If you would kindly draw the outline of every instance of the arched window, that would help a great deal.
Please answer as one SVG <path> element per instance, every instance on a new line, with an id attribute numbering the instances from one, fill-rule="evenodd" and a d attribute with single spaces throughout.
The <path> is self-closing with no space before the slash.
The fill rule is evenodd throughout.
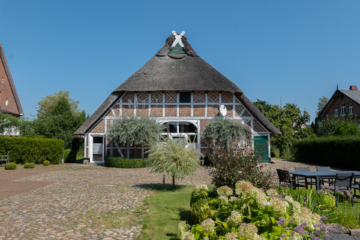
<path id="1" fill-rule="evenodd" d="M 341 106 L 341 115 L 346 115 L 345 103 L 342 103 Z"/>
<path id="2" fill-rule="evenodd" d="M 353 114 L 353 108 L 352 104 L 350 104 L 349 109 L 349 114 Z"/>
<path id="3" fill-rule="evenodd" d="M 338 117 L 338 110 L 339 109 L 335 108 L 335 117 Z"/>

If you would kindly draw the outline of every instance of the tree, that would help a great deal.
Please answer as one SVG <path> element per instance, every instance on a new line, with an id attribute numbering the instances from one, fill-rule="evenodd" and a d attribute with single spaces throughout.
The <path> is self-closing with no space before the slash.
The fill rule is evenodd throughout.
<path id="1" fill-rule="evenodd" d="M 271 108 L 273 106 L 264 100 L 256 99 L 258 100 L 252 103 L 264 114 L 270 110 Z"/>
<path id="2" fill-rule="evenodd" d="M 0 113 L 0 133 L 3 133 L 13 127 L 16 126 L 17 120 L 18 122 L 17 117 L 13 116 L 14 115 Z"/>
<path id="3" fill-rule="evenodd" d="M 165 142 L 154 141 L 150 142 L 150 147 L 148 159 L 151 168 L 153 172 L 166 174 L 172 177 L 173 186 L 175 186 L 175 179 L 182 179 L 186 176 L 192 176 L 200 166 L 200 157 L 202 154 L 195 148 L 189 147 L 185 141 L 174 141 L 169 138 L 163 138 Z"/>
<path id="4" fill-rule="evenodd" d="M 318 117 L 319 115 L 324 108 L 328 102 L 330 100 L 325 96 L 323 96 L 318 99 L 319 101 L 317 105 L 317 109 L 316 114 Z"/>
<path id="5" fill-rule="evenodd" d="M 69 103 L 71 111 L 75 116 L 81 115 L 82 113 L 83 112 L 78 109 L 79 101 L 74 100 L 70 98 L 69 93 L 69 91 L 65 91 L 61 90 L 57 93 L 52 94 L 54 95 L 47 95 L 46 97 L 42 97 L 40 101 L 38 102 L 36 107 L 37 109 L 37 115 L 38 119 L 40 119 L 44 118 L 50 114 L 50 113 L 54 108 L 56 104 L 60 98 L 65 98 Z"/>
<path id="6" fill-rule="evenodd" d="M 343 136 L 353 136 L 360 135 L 360 131 L 358 125 L 359 124 L 353 123 L 343 122 L 338 125 L 337 126 L 335 130 L 334 135 Z"/>
<path id="7" fill-rule="evenodd" d="M 109 135 L 112 140 L 123 145 L 129 144 L 130 146 L 134 146 L 135 149 L 137 145 L 143 144 L 147 144 L 148 142 L 157 141 L 159 138 L 160 133 L 164 132 L 166 126 L 156 122 L 155 120 L 148 117 L 140 117 L 128 116 L 130 117 L 125 117 L 118 120 L 113 123 L 110 128 Z"/>
<path id="8" fill-rule="evenodd" d="M 247 140 L 251 138 L 251 132 L 249 128 L 245 125 L 240 124 L 231 120 L 227 118 L 222 118 L 218 119 L 215 119 L 210 123 L 206 126 L 203 132 L 203 136 L 205 140 L 208 144 L 212 144 L 216 146 L 221 147 L 227 150 L 230 145 L 234 142 L 239 142 L 242 140 Z"/>

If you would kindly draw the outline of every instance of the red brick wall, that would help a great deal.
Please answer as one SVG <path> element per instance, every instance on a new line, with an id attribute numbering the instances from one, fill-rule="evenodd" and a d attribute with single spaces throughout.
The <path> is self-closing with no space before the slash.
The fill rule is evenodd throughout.
<path id="1" fill-rule="evenodd" d="M 179 115 L 180 117 L 191 116 L 191 106 L 189 105 L 179 105 Z"/>
<path id="2" fill-rule="evenodd" d="M 207 114 L 208 117 L 217 116 L 219 116 L 219 105 L 208 105 Z"/>
<path id="3" fill-rule="evenodd" d="M 233 103 L 233 94 L 229 92 L 222 92 L 221 97 L 221 102 L 224 103 Z"/>
<path id="4" fill-rule="evenodd" d="M 208 94 L 206 95 L 208 95 L 207 99 L 209 103 L 219 103 L 219 92 L 208 92 Z"/>
<path id="5" fill-rule="evenodd" d="M 151 117 L 162 117 L 163 115 L 163 110 L 162 105 L 151 105 Z"/>
<path id="6" fill-rule="evenodd" d="M 267 130 L 255 119 L 254 118 L 253 123 L 254 131 L 259 132 L 267 132 Z"/>
<path id="7" fill-rule="evenodd" d="M 177 115 L 177 106 L 175 105 L 165 105 L 165 116 L 168 117 L 176 117 Z"/>
<path id="8" fill-rule="evenodd" d="M 205 103 L 206 99 L 205 94 L 205 92 L 201 91 L 195 91 L 193 94 L 193 102 L 196 103 Z"/>
<path id="9" fill-rule="evenodd" d="M 104 122 L 104 120 L 102 120 L 89 132 L 94 133 L 104 133 L 105 129 Z"/>
<path id="10" fill-rule="evenodd" d="M 242 105 L 236 105 L 235 108 L 235 116 L 238 117 L 239 117 L 242 112 L 244 108 L 244 106 Z"/>
<path id="11" fill-rule="evenodd" d="M 205 117 L 205 105 L 194 105 L 193 108 L 193 116 L 198 117 Z"/>
<path id="12" fill-rule="evenodd" d="M 124 96 L 122 96 L 122 103 L 134 103 L 134 92 L 126 92 Z"/>
<path id="13" fill-rule="evenodd" d="M 8 80 L 2 60 L 0 59 L 0 105 L 0 109 L 4 110 L 17 114 L 19 114 L 19 111 L 17 107 L 13 93 L 11 89 L 10 84 Z M 6 107 L 6 99 L 8 99 L 8 104 Z M 4 84 L 2 84 L 2 80 L 4 80 Z"/>
<path id="14" fill-rule="evenodd" d="M 324 112 L 322 116 L 322 119 L 326 118 L 326 116 L 335 116 L 335 108 L 339 109 L 338 110 L 338 116 L 341 116 L 341 104 L 344 103 L 345 103 L 346 115 L 347 117 L 349 113 L 349 109 L 350 103 L 353 107 L 353 114 L 357 116 L 359 119 L 360 115 L 360 105 L 351 99 L 344 95 L 343 97 L 339 97 L 333 100 L 326 110 Z"/>
<path id="15" fill-rule="evenodd" d="M 136 116 L 149 116 L 149 109 L 148 105 L 138 105 L 137 107 L 137 111 Z"/>
<path id="16" fill-rule="evenodd" d="M 122 105 L 122 116 L 133 116 L 134 114 L 134 105 Z"/>
<path id="17" fill-rule="evenodd" d="M 177 103 L 177 93 L 175 92 L 171 92 L 167 91 L 166 93 L 165 91 L 165 103 Z"/>

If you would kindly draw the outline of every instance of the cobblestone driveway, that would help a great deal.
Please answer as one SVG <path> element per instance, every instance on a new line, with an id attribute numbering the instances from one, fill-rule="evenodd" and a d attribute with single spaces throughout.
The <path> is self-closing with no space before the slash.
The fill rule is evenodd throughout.
<path id="1" fill-rule="evenodd" d="M 39 186 L 27 189 L 27 192 L 8 197 L 0 201 L 0 240 L 11 239 L 135 239 L 140 234 L 141 226 L 141 219 L 137 219 L 134 213 L 140 211 L 146 211 L 142 206 L 143 200 L 151 194 L 150 187 L 162 183 L 162 175 L 151 174 L 148 169 L 111 169 L 99 166 L 79 165 L 72 165 L 45 172 L 35 172 L 37 169 L 25 170 L 29 173 L 34 170 L 34 174 L 12 181 L 22 175 L 16 170 L 12 172 L 1 169 L 0 183 L 5 183 L 8 175 L 7 185 L 11 183 L 27 186 L 40 182 Z M 177 184 L 189 184 L 210 183 L 210 179 L 205 168 L 201 168 L 193 179 L 187 178 Z M 112 218 L 111 224 L 107 222 L 107 218 Z M 114 225 L 114 220 L 119 223 Z M 167 179 L 169 184 L 171 179 Z"/>

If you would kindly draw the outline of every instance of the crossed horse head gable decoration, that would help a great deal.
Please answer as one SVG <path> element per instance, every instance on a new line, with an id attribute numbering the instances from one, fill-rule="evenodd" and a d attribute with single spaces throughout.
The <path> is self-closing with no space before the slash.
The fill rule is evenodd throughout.
<path id="1" fill-rule="evenodd" d="M 184 47 L 184 45 L 182 41 L 181 40 L 182 37 L 185 33 L 185 31 L 182 31 L 181 34 L 178 35 L 175 31 L 172 31 L 172 33 L 175 37 L 175 41 L 173 42 L 172 47 L 174 47 L 178 44 L 182 47 Z"/>

